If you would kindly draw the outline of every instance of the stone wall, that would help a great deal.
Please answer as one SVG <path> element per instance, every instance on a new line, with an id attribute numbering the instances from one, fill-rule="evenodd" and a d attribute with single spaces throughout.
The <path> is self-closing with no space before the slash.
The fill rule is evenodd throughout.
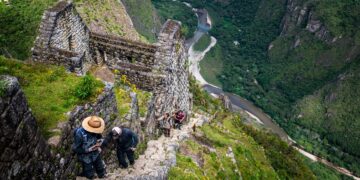
<path id="1" fill-rule="evenodd" d="M 57 5 L 49 9 L 44 13 L 41 24 L 40 23 L 39 35 L 35 41 L 34 49 L 32 49 L 34 61 L 43 62 L 52 64 L 63 65 L 71 71 L 75 71 L 79 73 L 85 73 L 91 63 L 91 58 L 89 54 L 89 36 L 90 32 L 75 9 L 74 4 L 64 1 L 60 1 Z"/>
<path id="2" fill-rule="evenodd" d="M 0 76 L 0 83 L 6 84 L 5 88 L 2 92 L 0 100 L 0 113 L 1 111 L 0 124 L 2 127 L 0 130 L 0 179 L 28 179 L 31 177 L 37 179 L 69 179 L 74 178 L 80 169 L 76 157 L 72 152 L 71 147 L 73 143 L 73 133 L 75 128 L 80 127 L 83 119 L 91 115 L 96 115 L 102 117 L 106 124 L 106 133 L 118 122 L 117 118 L 118 110 L 115 95 L 111 87 L 105 89 L 103 93 L 99 96 L 95 102 L 86 104 L 82 106 L 77 106 L 69 115 L 68 121 L 62 125 L 61 130 L 62 134 L 60 142 L 56 147 L 51 148 L 43 137 L 29 108 L 25 97 L 16 78 L 8 76 Z M 111 152 L 104 152 L 105 156 Z"/>
<path id="3" fill-rule="evenodd" d="M 133 41 L 113 36 L 99 34 L 95 33 L 91 33 L 90 40 L 90 44 L 91 54 L 96 64 L 101 65 L 106 65 L 112 70 L 117 70 L 117 78 L 119 78 L 123 75 L 126 75 L 127 79 L 133 84 L 135 84 L 138 88 L 149 91 L 153 91 L 154 87 L 156 87 L 162 84 L 164 76 L 158 73 L 158 69 L 155 65 L 155 63 L 159 59 L 155 59 L 155 54 L 158 47 L 155 45 L 151 45 Z"/>
<path id="4" fill-rule="evenodd" d="M 58 146 L 60 150 L 56 157 L 56 165 L 58 170 L 56 173 L 56 177 L 59 177 L 67 179 L 75 176 L 75 175 L 79 170 L 76 157 L 72 152 L 71 147 L 73 143 L 73 133 L 76 128 L 81 127 L 81 123 L 83 119 L 87 117 L 92 115 L 96 115 L 103 118 L 105 122 L 106 126 L 104 135 L 112 128 L 117 120 L 118 111 L 117 106 L 115 95 L 112 87 L 108 87 L 97 99 L 95 103 L 88 103 L 82 106 L 77 106 L 69 115 L 69 119 L 63 127 L 61 140 Z"/>
<path id="5" fill-rule="evenodd" d="M 146 44 L 124 39 L 120 37 L 99 34 L 92 32 L 90 33 L 71 3 L 61 1 L 54 7 L 46 11 L 40 28 L 40 34 L 36 41 L 33 51 L 33 60 L 46 62 L 61 65 L 65 65 L 70 70 L 82 73 L 86 72 L 88 65 L 105 65 L 116 73 L 116 79 L 120 79 L 121 75 L 126 75 L 127 79 L 141 89 L 148 91 L 152 91 L 154 95 L 153 100 L 149 107 L 149 114 L 147 115 L 148 133 L 152 135 L 154 127 L 155 119 L 165 112 L 171 113 L 176 109 L 180 109 L 189 112 L 191 104 L 188 84 L 187 55 L 184 45 L 184 39 L 181 33 L 181 23 L 173 20 L 167 20 L 160 31 L 157 44 Z"/>
<path id="6" fill-rule="evenodd" d="M 189 73 L 187 63 L 187 55 L 184 43 L 184 38 L 181 34 L 181 23 L 177 21 L 168 20 L 164 25 L 159 35 L 158 48 L 155 58 L 162 61 L 156 61 L 161 73 L 165 75 L 164 84 L 160 86 L 160 88 L 154 90 L 154 96 L 149 107 L 147 118 L 147 125 L 146 129 L 148 134 L 154 134 L 155 131 L 156 119 L 166 112 L 171 113 L 178 109 L 184 110 L 188 115 L 190 112 L 190 108 L 191 104 L 189 88 L 189 79 L 188 81 Z"/>
<path id="7" fill-rule="evenodd" d="M 31 111 L 28 106 L 25 96 L 16 78 L 9 76 L 0 76 L 1 89 L 0 106 L 0 110 L 1 114 L 0 121 L 1 128 L 0 129 L 0 179 L 26 179 L 33 176 L 36 179 L 50 177 L 54 174 L 53 159 L 51 155 L 50 149 L 42 135 L 33 116 Z"/>

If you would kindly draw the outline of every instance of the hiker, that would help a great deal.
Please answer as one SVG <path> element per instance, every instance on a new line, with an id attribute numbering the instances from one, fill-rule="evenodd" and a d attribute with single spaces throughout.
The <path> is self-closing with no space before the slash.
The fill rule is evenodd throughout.
<path id="1" fill-rule="evenodd" d="M 103 142 L 101 146 L 102 147 L 106 147 L 108 143 L 113 139 L 116 143 L 116 150 L 119 163 L 120 167 L 123 168 L 127 168 L 128 164 L 126 160 L 126 155 L 128 159 L 131 166 L 132 165 L 133 165 L 135 161 L 134 160 L 134 153 L 136 149 L 136 147 L 138 143 L 138 136 L 134 132 L 127 128 L 114 127 L 110 133 L 107 136 Z"/>
<path id="2" fill-rule="evenodd" d="M 94 169 L 96 172 L 98 177 L 101 178 L 105 177 L 106 171 L 100 154 L 101 150 L 100 144 L 102 140 L 101 134 L 104 130 L 105 126 L 105 122 L 102 118 L 95 116 L 89 116 L 82 121 L 82 127 L 78 128 L 74 130 L 74 143 L 72 147 L 73 152 L 77 154 L 78 159 L 82 165 L 82 172 L 79 176 L 84 176 L 89 179 L 94 178 Z"/>
<path id="3" fill-rule="evenodd" d="M 185 112 L 184 112 L 181 110 L 178 111 L 173 113 L 174 124 L 174 128 L 181 129 L 181 127 L 184 121 L 185 121 L 186 115 L 185 117 Z"/>
<path id="4" fill-rule="evenodd" d="M 169 113 L 164 113 L 164 115 L 159 118 L 158 119 L 159 124 L 160 128 L 163 132 L 165 137 L 170 137 L 170 132 L 172 124 L 171 122 L 171 118 Z"/>

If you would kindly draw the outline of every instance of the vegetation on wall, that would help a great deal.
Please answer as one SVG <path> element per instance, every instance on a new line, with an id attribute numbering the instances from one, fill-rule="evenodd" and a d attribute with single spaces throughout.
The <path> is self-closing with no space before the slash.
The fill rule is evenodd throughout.
<path id="1" fill-rule="evenodd" d="M 77 105 L 90 101 L 94 101 L 98 94 L 102 92 L 103 84 L 99 81 L 95 80 L 92 76 L 88 75 L 84 77 L 79 77 L 74 74 L 67 73 L 63 67 L 45 65 L 41 64 L 26 63 L 16 60 L 10 59 L 0 56 L 0 75 L 11 75 L 17 77 L 20 83 L 21 87 L 25 94 L 29 105 L 35 117 L 45 136 L 46 137 L 50 137 L 52 132 L 50 130 L 56 127 L 58 122 L 66 120 L 66 112 L 70 111 Z M 78 96 L 78 93 L 82 94 L 86 94 L 86 96 Z"/>
<path id="2" fill-rule="evenodd" d="M 125 7 L 119 1 L 115 0 L 76 0 L 75 3 L 78 11 L 88 26 L 91 30 L 100 33 L 107 34 L 111 34 L 133 40 L 139 40 L 140 38 L 138 33 L 132 25 L 131 19 L 127 15 Z"/>

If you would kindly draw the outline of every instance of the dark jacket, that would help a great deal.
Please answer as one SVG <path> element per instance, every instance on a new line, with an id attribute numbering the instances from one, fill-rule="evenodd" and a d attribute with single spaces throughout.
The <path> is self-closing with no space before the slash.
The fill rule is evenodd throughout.
<path id="1" fill-rule="evenodd" d="M 122 132 L 118 139 L 116 139 L 116 146 L 118 151 L 124 151 L 128 150 L 133 147 L 134 148 L 137 146 L 138 142 L 138 137 L 134 132 L 127 128 L 121 128 Z M 111 131 L 106 137 L 103 143 L 102 142 L 102 147 L 106 147 L 109 142 L 113 139 L 113 135 Z"/>
<path id="2" fill-rule="evenodd" d="M 72 150 L 77 154 L 79 161 L 86 162 L 84 163 L 89 163 L 94 162 L 99 155 L 99 151 L 96 151 L 88 152 L 88 149 L 94 145 L 95 145 L 98 139 L 101 139 L 102 136 L 99 134 L 92 133 L 88 132 L 83 128 L 79 128 L 74 131 L 74 143 L 72 147 Z"/>

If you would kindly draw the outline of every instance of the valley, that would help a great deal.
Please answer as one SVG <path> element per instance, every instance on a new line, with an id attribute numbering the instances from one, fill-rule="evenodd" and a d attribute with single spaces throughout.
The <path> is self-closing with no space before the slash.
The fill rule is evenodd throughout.
<path id="1" fill-rule="evenodd" d="M 207 48 L 202 51 L 198 51 L 194 50 L 194 46 L 199 40 L 203 36 L 209 32 L 198 28 L 203 22 L 201 22 L 201 16 L 197 16 L 199 25 L 197 29 L 194 33 L 193 37 L 187 40 L 187 44 L 188 49 L 190 66 L 189 68 L 190 72 L 200 84 L 202 88 L 214 97 L 217 98 L 223 94 L 229 97 L 232 107 L 235 112 L 239 109 L 244 110 L 258 120 L 260 120 L 261 125 L 263 126 L 279 136 L 283 140 L 292 145 L 297 151 L 311 160 L 320 162 L 329 167 L 341 173 L 349 176 L 355 179 L 360 179 L 355 176 L 348 170 L 344 168 L 338 166 L 326 160 L 316 156 L 306 151 L 287 135 L 285 131 L 276 124 L 273 121 L 270 116 L 266 114 L 259 108 L 249 101 L 235 94 L 224 92 L 221 88 L 207 82 L 203 77 L 200 72 L 200 62 L 205 56 L 216 44 L 217 40 L 211 36 L 211 41 Z M 208 16 L 207 18 L 211 19 L 208 14 L 201 14 L 204 16 Z M 191 8 L 193 7 L 189 4 L 186 5 Z M 193 9 L 194 13 L 196 13 L 197 9 Z"/>

